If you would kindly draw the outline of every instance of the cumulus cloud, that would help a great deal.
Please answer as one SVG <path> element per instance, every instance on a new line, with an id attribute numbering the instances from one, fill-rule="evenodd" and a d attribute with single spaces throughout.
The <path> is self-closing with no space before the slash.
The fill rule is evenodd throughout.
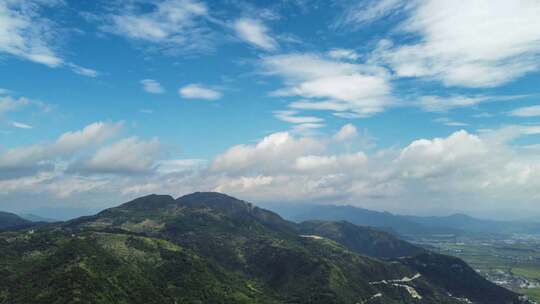
<path id="1" fill-rule="evenodd" d="M 68 156 L 84 148 L 101 143 L 115 135 L 122 128 L 122 123 L 111 123 L 97 122 L 87 126 L 81 130 L 73 132 L 67 132 L 61 135 L 56 141 L 49 143 L 38 144 L 27 146 L 17 147 L 0 152 L 0 169 L 6 176 L 19 176 L 43 170 L 50 170 L 54 167 L 56 160 L 62 157 Z M 0 173 L 0 180 L 3 176 Z"/>
<path id="2" fill-rule="evenodd" d="M 232 174 L 238 173 L 249 170 L 255 165 L 264 167 L 271 171 L 275 170 L 278 171 L 288 164 L 293 159 L 307 152 L 314 152 L 321 151 L 324 147 L 321 143 L 309 137 L 297 139 L 287 132 L 275 133 L 265 137 L 255 145 L 239 145 L 231 147 L 227 151 L 220 155 L 212 162 L 211 167 L 212 171 L 223 171 Z"/>
<path id="3" fill-rule="evenodd" d="M 263 23 L 258 20 L 247 18 L 240 18 L 234 22 L 234 29 L 239 38 L 243 40 L 256 47 L 266 50 L 275 50 L 278 46 L 277 41 L 269 35 L 269 30 Z"/>
<path id="4" fill-rule="evenodd" d="M 189 84 L 179 89 L 179 93 L 182 98 L 189 99 L 198 99 L 213 100 L 217 100 L 222 97 L 222 93 L 214 89 L 204 86 L 200 84 Z"/>
<path id="5" fill-rule="evenodd" d="M 385 70 L 379 67 L 338 61 L 313 54 L 289 54 L 264 57 L 262 63 L 265 74 L 283 77 L 286 87 L 272 93 L 276 96 L 292 96 L 303 97 L 302 101 L 290 104 L 296 109 L 326 110 L 353 113 L 359 116 L 369 116 L 382 111 L 391 103 L 391 87 Z"/>
<path id="6" fill-rule="evenodd" d="M 334 139 L 341 142 L 344 141 L 350 140 L 355 138 L 359 135 L 355 126 L 351 124 L 346 124 L 334 135 Z"/>
<path id="7" fill-rule="evenodd" d="M 467 1 L 448 1 L 424 0 L 415 2 L 413 7 L 409 9 L 409 17 L 398 27 L 402 30 L 419 36 L 418 42 L 409 44 L 393 46 L 390 41 L 382 41 L 375 57 L 389 64 L 399 77 L 423 77 L 440 81 L 447 86 L 480 87 L 495 87 L 518 78 L 529 72 L 539 70 L 538 57 L 540 53 L 540 22 L 537 17 L 540 13 L 540 4 L 537 0 L 514 1 L 497 0 Z"/>
<path id="8" fill-rule="evenodd" d="M 147 141 L 143 141 L 136 137 L 131 137 L 119 141 L 108 146 L 100 148 L 92 157 L 85 161 L 80 165 L 80 169 L 87 172 L 130 174 L 148 172 L 154 169 L 157 165 L 155 162 L 158 158 L 160 150 L 160 143 L 158 139 L 154 139 Z"/>
<path id="9" fill-rule="evenodd" d="M 56 154 L 47 160 L 55 160 L 52 168 L 22 175 L 0 178 L 0 202 L 15 194 L 21 199 L 35 196 L 64 201 L 105 201 L 110 204 L 149 193 L 167 193 L 179 195 L 194 191 L 221 191 L 257 202 L 291 202 L 348 203 L 370 208 L 410 210 L 448 208 L 464 210 L 507 207 L 534 208 L 540 195 L 540 159 L 537 147 L 526 147 L 513 144 L 516 138 L 540 134 L 540 125 L 516 125 L 473 133 L 461 130 L 440 137 L 415 139 L 401 147 L 384 148 L 368 152 L 362 146 L 348 144 L 362 139 L 346 124 L 335 136 L 294 134 L 288 131 L 270 134 L 254 143 L 233 146 L 210 160 L 186 159 L 161 159 L 160 147 L 158 139 L 146 140 L 130 137 L 97 148 L 95 152 L 81 156 L 73 153 L 60 158 Z M 35 145 L 30 149 L 23 149 L 11 156 L 24 159 L 33 154 L 43 155 L 49 148 L 45 145 Z"/>
<path id="10" fill-rule="evenodd" d="M 144 91 L 154 94 L 161 94 L 165 92 L 165 90 L 158 81 L 151 79 L 144 79 L 140 81 L 140 83 L 142 86 Z"/>

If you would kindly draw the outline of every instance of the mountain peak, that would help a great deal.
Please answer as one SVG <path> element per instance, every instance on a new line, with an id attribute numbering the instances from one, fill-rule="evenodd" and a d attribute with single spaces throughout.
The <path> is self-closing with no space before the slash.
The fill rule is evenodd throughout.
<path id="1" fill-rule="evenodd" d="M 174 198 L 169 195 L 165 195 L 151 194 L 145 196 L 134 199 L 133 200 L 123 204 L 118 207 L 116 208 L 122 209 L 148 209 L 161 208 L 175 202 Z"/>
<path id="2" fill-rule="evenodd" d="M 249 211 L 254 209 L 255 207 L 250 203 L 219 192 L 196 192 L 179 197 L 176 200 L 176 202 L 190 207 L 208 207 L 214 209 L 234 211 Z"/>

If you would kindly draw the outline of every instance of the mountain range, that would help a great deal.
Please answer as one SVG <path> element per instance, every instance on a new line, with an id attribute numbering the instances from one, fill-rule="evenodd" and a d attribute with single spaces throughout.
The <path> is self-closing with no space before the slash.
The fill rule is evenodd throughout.
<path id="1" fill-rule="evenodd" d="M 488 234 L 499 235 L 522 234 L 540 234 L 540 223 L 529 221 L 502 221 L 481 219 L 462 214 L 455 214 L 448 216 L 418 216 L 393 214 L 388 212 L 380 212 L 352 206 L 330 205 L 315 205 L 305 204 L 292 207 L 280 204 L 269 204 L 265 206 L 283 215 L 291 221 L 300 222 L 313 219 L 333 221 L 344 220 L 357 225 L 375 227 L 405 237 L 411 236 L 413 237 L 444 234 L 453 235 L 477 235 Z"/>
<path id="2" fill-rule="evenodd" d="M 519 295 L 487 281 L 461 260 L 431 252 L 399 239 L 384 231 L 355 225 L 346 221 L 330 221 L 312 220 L 298 223 L 286 220 L 273 212 L 221 193 L 199 192 L 176 198 L 165 195 L 153 195 L 142 197 L 91 216 L 87 216 L 64 222 L 44 224 L 30 229 L 17 229 L 0 233 L 0 303 L 289 303 L 442 303 L 487 303 L 491 304 L 526 303 Z"/>

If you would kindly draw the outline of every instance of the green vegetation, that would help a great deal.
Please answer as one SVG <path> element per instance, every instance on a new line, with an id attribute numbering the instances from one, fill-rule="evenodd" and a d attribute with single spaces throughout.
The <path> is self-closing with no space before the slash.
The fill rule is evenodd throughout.
<path id="1" fill-rule="evenodd" d="M 511 270 L 512 273 L 519 276 L 524 277 L 530 280 L 539 280 L 540 282 L 540 265 L 536 266 L 532 266 L 526 267 L 527 266 L 513 267 Z"/>
<path id="2" fill-rule="evenodd" d="M 214 193 L 197 193 L 174 200 L 171 196 L 147 196 L 97 214 L 64 223 L 53 224 L 33 230 L 0 233 L 0 303 L 193 303 L 418 303 L 421 296 L 421 303 L 453 304 L 462 303 L 457 297 L 473 299 L 481 303 L 519 303 L 517 295 L 490 283 L 479 276 L 460 260 L 432 254 L 423 254 L 424 250 L 398 240 L 386 233 L 368 230 L 344 223 L 308 225 L 298 225 L 284 220 L 276 214 L 222 194 Z M 399 257 L 408 252 L 419 256 L 388 260 L 382 259 Z M 327 235 L 299 236 L 307 233 Z M 454 266 L 459 264 L 459 274 Z"/>
<path id="3" fill-rule="evenodd" d="M 528 296 L 533 300 L 540 303 L 540 288 L 532 288 L 528 289 L 524 289 L 520 290 L 520 292 Z"/>

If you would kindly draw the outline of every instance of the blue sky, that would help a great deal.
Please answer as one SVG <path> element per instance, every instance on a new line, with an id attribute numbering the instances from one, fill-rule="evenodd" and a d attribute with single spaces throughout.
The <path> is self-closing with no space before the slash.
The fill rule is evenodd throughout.
<path id="1" fill-rule="evenodd" d="M 348 203 L 376 209 L 412 213 L 477 212 L 514 209 L 536 212 L 540 186 L 539 137 L 540 4 L 537 0 L 501 1 L 332 1 L 198 1 L 194 0 L 116 1 L 4 0 L 0 5 L 0 183 L 0 210 L 29 211 L 42 207 L 106 207 L 140 195 L 156 192 L 178 195 L 197 190 L 224 191 L 256 202 L 325 203 Z"/>

